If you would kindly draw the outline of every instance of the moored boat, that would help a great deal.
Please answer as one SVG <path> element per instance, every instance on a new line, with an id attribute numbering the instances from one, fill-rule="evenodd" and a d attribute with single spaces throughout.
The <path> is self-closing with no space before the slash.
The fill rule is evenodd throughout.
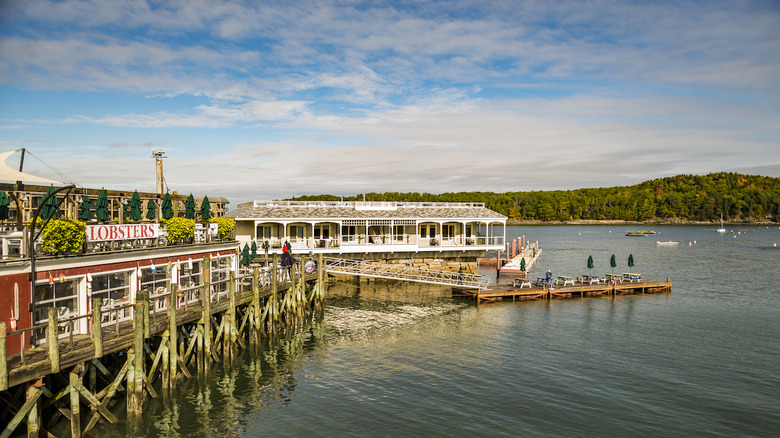
<path id="1" fill-rule="evenodd" d="M 679 244 L 679 242 L 675 241 L 657 241 L 657 246 L 675 246 Z"/>

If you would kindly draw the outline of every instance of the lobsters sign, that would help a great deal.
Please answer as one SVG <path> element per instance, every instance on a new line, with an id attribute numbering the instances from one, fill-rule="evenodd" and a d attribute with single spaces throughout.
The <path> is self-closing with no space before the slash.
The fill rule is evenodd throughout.
<path id="1" fill-rule="evenodd" d="M 87 225 L 87 241 L 93 242 L 123 240 L 156 238 L 159 237 L 159 223 L 153 223 L 149 224 L 123 224 L 101 225 Z"/>

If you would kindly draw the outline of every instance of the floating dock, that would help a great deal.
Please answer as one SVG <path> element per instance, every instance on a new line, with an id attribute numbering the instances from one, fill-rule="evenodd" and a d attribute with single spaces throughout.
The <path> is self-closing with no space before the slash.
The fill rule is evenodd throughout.
<path id="1" fill-rule="evenodd" d="M 452 291 L 453 296 L 472 298 L 478 302 L 491 301 L 501 301 L 505 299 L 520 300 L 562 298 L 596 296 L 604 295 L 611 296 L 631 294 L 660 293 L 671 293 L 672 284 L 668 279 L 664 281 L 644 280 L 639 281 L 596 284 L 592 285 L 586 283 L 567 286 L 557 286 L 551 289 L 541 286 L 529 285 L 529 282 L 517 282 L 510 284 L 493 285 L 489 288 L 476 290 L 454 287 Z"/>

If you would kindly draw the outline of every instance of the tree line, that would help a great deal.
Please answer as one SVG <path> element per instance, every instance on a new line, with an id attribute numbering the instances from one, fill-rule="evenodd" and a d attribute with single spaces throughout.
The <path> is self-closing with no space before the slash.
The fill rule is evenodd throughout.
<path id="1" fill-rule="evenodd" d="M 410 193 L 391 192 L 358 194 L 354 196 L 310 195 L 291 198 L 291 200 L 319 200 L 425 202 L 482 202 L 490 209 L 507 216 L 510 220 L 536 221 L 606 220 L 651 221 L 655 220 L 710 221 L 719 220 L 721 213 L 726 221 L 778 221 L 780 217 L 780 178 L 722 172 L 705 175 L 680 175 L 650 180 L 636 185 L 599 188 L 587 188 L 572 190 L 516 192 L 496 193 L 492 192 Z"/>

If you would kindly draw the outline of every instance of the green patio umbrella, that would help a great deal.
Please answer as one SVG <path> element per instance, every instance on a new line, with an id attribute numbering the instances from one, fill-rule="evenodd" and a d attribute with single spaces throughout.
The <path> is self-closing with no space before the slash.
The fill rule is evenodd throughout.
<path id="1" fill-rule="evenodd" d="M 241 265 L 247 266 L 251 263 L 250 256 L 250 252 L 248 244 L 245 244 L 240 254 L 240 259 L 239 261 Z"/>
<path id="2" fill-rule="evenodd" d="M 206 221 L 210 219 L 211 217 L 210 208 L 210 204 L 209 200 L 207 196 L 204 196 L 201 206 L 200 211 L 202 220 Z"/>
<path id="3" fill-rule="evenodd" d="M 43 219 L 47 219 L 51 218 L 56 215 L 57 205 L 57 195 L 52 196 L 45 202 L 40 210 L 39 217 Z M 52 186 L 50 186 L 47 192 L 43 197 L 42 200 L 47 196 L 55 192 L 55 188 Z"/>
<path id="4" fill-rule="evenodd" d="M 526 270 L 526 264 L 524 256 L 523 258 L 521 258 L 520 266 L 520 270 L 523 272 L 527 271 Z"/>
<path id="5" fill-rule="evenodd" d="M 169 193 L 166 193 L 163 198 L 162 202 L 161 207 L 162 218 L 166 220 L 173 218 L 173 211 L 171 198 Z"/>
<path id="6" fill-rule="evenodd" d="M 614 268 L 617 267 L 615 256 L 614 254 L 613 254 L 610 259 L 610 265 L 612 269 L 612 274 L 614 274 Z"/>
<path id="7" fill-rule="evenodd" d="M 589 255 L 587 262 L 587 267 L 589 270 L 589 274 L 591 274 L 594 267 L 594 263 L 593 260 L 592 255 Z"/>
<path id="8" fill-rule="evenodd" d="M 153 200 L 149 199 L 147 204 L 147 208 L 146 219 L 153 220 L 157 219 L 156 218 L 156 206 Z"/>
<path id="9" fill-rule="evenodd" d="M 633 267 L 634 265 L 634 261 L 633 254 L 630 254 L 628 258 L 628 267 Z"/>
<path id="10" fill-rule="evenodd" d="M 195 203 L 194 198 L 192 194 L 190 194 L 185 203 L 185 218 L 190 219 L 195 219 Z"/>
<path id="11" fill-rule="evenodd" d="M 140 197 L 136 189 L 133 194 L 127 208 L 127 218 L 134 221 L 139 221 L 142 217 L 141 213 L 141 209 L 142 203 Z"/>
<path id="12" fill-rule="evenodd" d="M 93 214 L 92 209 L 93 207 L 89 196 L 83 195 L 81 201 L 79 208 L 78 217 L 80 221 L 87 222 L 93 218 Z"/>
<path id="13" fill-rule="evenodd" d="M 98 221 L 110 221 L 110 214 L 108 208 L 108 204 L 107 193 L 105 189 L 104 189 L 99 192 L 98 197 L 96 201 L 95 208 L 95 213 Z"/>
<path id="14" fill-rule="evenodd" d="M 6 191 L 0 191 L 0 220 L 4 220 L 8 219 L 9 215 L 9 208 L 10 202 L 7 195 Z"/>
<path id="15" fill-rule="evenodd" d="M 256 241 L 252 241 L 252 243 L 250 249 L 251 251 L 250 255 L 252 260 L 256 259 L 257 257 L 257 246 Z"/>

